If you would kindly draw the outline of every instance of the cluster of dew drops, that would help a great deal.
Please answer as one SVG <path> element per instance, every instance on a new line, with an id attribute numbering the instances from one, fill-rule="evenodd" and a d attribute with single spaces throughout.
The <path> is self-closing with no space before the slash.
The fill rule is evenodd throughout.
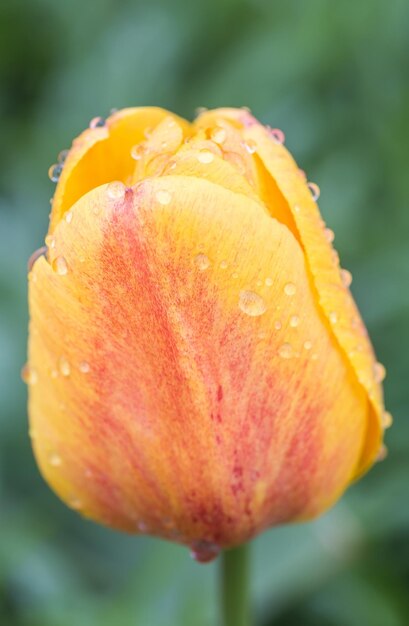
<path id="1" fill-rule="evenodd" d="M 254 291 L 246 290 L 241 290 L 239 294 L 238 307 L 242 312 L 251 317 L 257 317 L 262 315 L 267 311 L 267 306 L 263 298 Z M 57 163 L 49 168 L 48 174 L 51 181 L 57 183 L 62 172 L 69 150 L 63 150 L 58 154 Z M 115 180 L 107 186 L 107 193 L 113 199 L 119 199 L 125 194 L 125 184 Z M 58 366 L 51 374 L 54 379 L 59 373 L 63 376 L 69 376 L 72 371 L 67 359 L 61 358 Z M 227 137 L 226 131 L 222 126 L 216 126 L 211 133 L 211 139 L 221 146 Z M 173 197 L 167 189 L 158 189 L 155 194 L 156 199 L 160 205 L 167 205 L 171 203 Z M 308 181 L 304 171 L 299 169 L 301 177 L 305 180 L 314 201 L 318 201 L 320 194 L 320 188 L 316 183 Z M 278 349 L 278 356 L 284 359 L 289 359 L 296 355 L 291 344 L 285 341 Z M 53 268 L 60 276 L 68 273 L 68 266 L 63 256 L 57 256 L 53 263 Z M 211 265 L 209 258 L 203 253 L 198 253 L 194 260 L 197 267 L 200 271 L 206 271 Z M 285 140 L 285 134 L 280 129 L 267 127 L 270 136 L 275 143 L 283 144 Z M 29 384 L 35 384 L 38 375 L 26 365 L 22 371 L 22 379 Z M 210 164 L 214 158 L 214 154 L 206 149 L 198 152 L 197 159 L 204 164 Z M 378 383 L 382 382 L 386 374 L 384 366 L 377 362 L 374 366 L 374 377 Z M 352 275 L 347 269 L 341 269 L 341 277 L 344 287 L 349 288 L 352 282 Z M 94 117 L 89 124 L 90 129 L 96 129 L 105 126 L 106 120 L 102 117 Z M 284 293 L 291 298 L 296 292 L 296 284 L 289 282 L 284 285 Z M 254 154 L 257 149 L 256 143 L 248 139 L 243 145 L 249 154 Z M 387 430 L 392 424 L 392 416 L 386 410 L 383 415 L 383 428 Z M 29 262 L 29 270 L 39 255 L 47 253 L 47 245 L 33 254 Z M 330 229 L 325 227 L 324 234 L 329 243 L 334 242 L 334 232 Z M 88 363 L 84 361 L 78 365 L 79 371 L 85 374 L 91 370 Z M 140 157 L 139 146 L 134 146 L 131 150 L 131 157 L 136 160 Z M 289 326 L 295 328 L 299 323 L 298 315 L 292 315 L 289 321 Z M 378 460 L 385 459 L 387 452 L 384 444 L 379 451 Z M 336 324 L 338 317 L 336 312 L 330 312 L 329 319 L 331 324 Z M 313 347 L 312 342 L 307 340 L 303 345 L 305 350 L 310 351 Z M 72 214 L 69 210 L 64 216 L 68 224 L 72 218 Z M 265 280 L 265 285 L 269 287 L 273 284 L 273 280 L 268 276 Z M 277 319 L 274 325 L 276 330 L 280 330 L 283 324 Z M 220 264 L 221 269 L 226 269 L 229 265 L 223 260 Z M 53 246 L 52 236 L 46 243 Z M 317 359 L 319 355 L 312 353 L 312 359 Z M 237 272 L 233 272 L 232 278 L 238 278 Z M 295 207 L 295 212 L 300 211 L 299 207 Z M 196 112 L 200 113 L 205 109 L 201 109 Z"/>

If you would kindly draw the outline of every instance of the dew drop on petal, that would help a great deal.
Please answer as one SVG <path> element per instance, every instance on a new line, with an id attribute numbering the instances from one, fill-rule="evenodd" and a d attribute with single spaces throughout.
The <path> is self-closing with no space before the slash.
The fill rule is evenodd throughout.
<path id="1" fill-rule="evenodd" d="M 126 188 L 123 182 L 119 181 L 113 181 L 107 185 L 107 194 L 111 200 L 118 200 L 122 199 L 125 195 L 126 191 Z"/>
<path id="2" fill-rule="evenodd" d="M 85 373 L 83 374 L 89 373 L 90 369 L 90 364 L 86 361 L 85 360 L 80 362 L 79 367 L 80 372 Z"/>
<path id="3" fill-rule="evenodd" d="M 64 163 L 69 153 L 69 149 L 65 149 L 60 151 L 57 157 L 57 161 L 62 164 Z"/>
<path id="4" fill-rule="evenodd" d="M 76 510 L 78 510 L 82 509 L 83 505 L 82 501 L 79 498 L 75 497 L 73 498 L 72 498 L 68 501 L 68 505 L 73 509 Z"/>
<path id="5" fill-rule="evenodd" d="M 283 131 L 279 129 L 275 128 L 274 129 L 270 128 L 269 129 L 269 133 L 272 138 L 276 143 L 283 144 L 285 141 L 285 135 Z"/>
<path id="6" fill-rule="evenodd" d="M 280 330 L 282 328 L 282 324 L 281 321 L 277 320 L 276 322 L 275 320 L 274 326 L 276 330 Z"/>
<path id="7" fill-rule="evenodd" d="M 287 359 L 291 358 L 293 354 L 293 349 L 290 343 L 285 343 L 281 345 L 278 351 L 279 356 L 283 358 Z"/>
<path id="8" fill-rule="evenodd" d="M 226 269 L 228 267 L 228 263 L 225 261 L 221 261 L 220 266 L 221 269 Z"/>
<path id="9" fill-rule="evenodd" d="M 314 201 L 317 201 L 320 196 L 320 189 L 318 185 L 316 183 L 312 182 L 308 182 L 307 185 L 311 193 L 312 197 Z"/>
<path id="10" fill-rule="evenodd" d="M 194 260 L 197 267 L 200 271 L 204 271 L 210 267 L 210 260 L 205 254 L 201 253 L 197 255 L 196 255 Z"/>
<path id="11" fill-rule="evenodd" d="M 232 274 L 232 278 L 235 279 L 237 279 L 239 276 L 238 272 L 233 272 Z"/>
<path id="12" fill-rule="evenodd" d="M 388 411 L 384 411 L 382 418 L 382 425 L 384 429 L 387 429 L 392 426 L 393 420 L 393 418 L 390 412 Z"/>
<path id="13" fill-rule="evenodd" d="M 51 453 L 49 457 L 49 461 L 50 465 L 54 467 L 58 467 L 61 466 L 62 462 L 60 455 L 54 452 L 55 453 Z"/>
<path id="14" fill-rule="evenodd" d="M 352 279 L 353 281 L 352 275 L 350 271 L 346 269 L 341 269 L 341 279 L 344 286 L 344 287 L 349 288 L 352 283 Z"/>
<path id="15" fill-rule="evenodd" d="M 172 199 L 171 193 L 165 190 L 158 190 L 155 195 L 157 201 L 162 205 L 169 205 Z"/>
<path id="16" fill-rule="evenodd" d="M 48 247 L 51 248 L 55 248 L 55 237 L 52 235 L 47 235 L 45 238 L 45 242 Z"/>
<path id="17" fill-rule="evenodd" d="M 300 321 L 298 316 L 296 315 L 291 316 L 291 317 L 289 322 L 290 326 L 294 328 L 298 326 L 299 322 Z"/>
<path id="18" fill-rule="evenodd" d="M 325 228 L 324 231 L 325 237 L 329 243 L 332 243 L 334 241 L 335 237 L 334 231 L 333 230 L 329 228 Z"/>
<path id="19" fill-rule="evenodd" d="M 105 120 L 104 118 L 100 116 L 95 116 L 97 117 L 92 118 L 89 125 L 89 128 L 94 129 L 96 128 L 105 126 L 106 121 Z"/>
<path id="20" fill-rule="evenodd" d="M 383 364 L 379 362 L 376 362 L 373 367 L 374 375 L 375 379 L 377 383 L 380 383 L 385 379 L 386 375 L 386 370 Z"/>
<path id="21" fill-rule="evenodd" d="M 52 265 L 54 270 L 57 274 L 62 276 L 67 275 L 68 271 L 68 266 L 66 260 L 63 256 L 57 256 L 54 260 Z"/>
<path id="22" fill-rule="evenodd" d="M 131 152 L 130 152 L 132 159 L 136 160 L 136 161 L 141 159 L 142 158 L 143 150 L 143 146 L 140 144 L 136 144 L 131 148 Z"/>
<path id="23" fill-rule="evenodd" d="M 244 144 L 245 148 L 249 154 L 253 154 L 256 152 L 257 148 L 256 142 L 250 139 L 244 142 Z"/>
<path id="24" fill-rule="evenodd" d="M 53 164 L 49 169 L 48 171 L 48 175 L 51 181 L 57 183 L 60 177 L 63 167 L 64 166 L 60 163 L 56 163 L 58 164 Z"/>
<path id="25" fill-rule="evenodd" d="M 284 287 L 284 293 L 289 296 L 291 296 L 295 295 L 296 291 L 296 287 L 294 283 L 288 282 L 290 283 L 286 283 Z"/>
<path id="26" fill-rule="evenodd" d="M 207 150 L 202 150 L 198 153 L 197 157 L 198 161 L 202 163 L 203 164 L 208 164 L 214 161 L 214 155 L 211 151 Z"/>
<path id="27" fill-rule="evenodd" d="M 336 324 L 338 320 L 338 315 L 335 311 L 331 311 L 329 314 L 329 319 L 331 323 L 332 324 Z"/>
<path id="28" fill-rule="evenodd" d="M 249 316 L 256 317 L 261 315 L 268 309 L 263 298 L 254 292 L 245 290 L 242 290 L 239 295 L 239 309 Z"/>
<path id="29" fill-rule="evenodd" d="M 32 385 L 36 384 L 38 380 L 38 376 L 36 370 L 32 368 L 27 364 L 25 364 L 22 369 L 21 372 L 21 377 L 24 383 L 28 385 Z"/>
<path id="30" fill-rule="evenodd" d="M 268 288 L 269 287 L 273 285 L 273 279 L 269 277 L 268 276 L 265 280 L 265 284 Z"/>
<path id="31" fill-rule="evenodd" d="M 65 377 L 71 376 L 70 375 L 71 371 L 71 367 L 68 361 L 65 357 L 61 357 L 59 360 L 58 367 L 61 374 Z"/>
<path id="32" fill-rule="evenodd" d="M 191 554 L 192 558 L 198 562 L 203 563 L 207 563 L 215 559 L 219 555 L 220 551 L 220 547 L 216 544 L 208 541 L 203 540 L 194 542 L 191 546 Z"/>
<path id="33" fill-rule="evenodd" d="M 212 141 L 220 145 L 224 143 L 226 139 L 227 135 L 226 131 L 224 128 L 216 126 L 211 132 L 211 137 Z"/>
<path id="34" fill-rule="evenodd" d="M 304 348 L 305 350 L 309 350 L 311 349 L 313 344 L 312 343 L 312 342 L 308 340 L 304 342 Z"/>
<path id="35" fill-rule="evenodd" d="M 382 461 L 386 458 L 388 454 L 388 450 L 385 444 L 382 444 L 380 448 L 376 457 L 376 461 L 378 462 Z"/>
<path id="36" fill-rule="evenodd" d="M 68 224 L 71 223 L 73 216 L 73 215 L 72 211 L 67 211 L 64 216 L 66 221 Z"/>
<path id="37" fill-rule="evenodd" d="M 208 111 L 208 108 L 203 106 L 200 106 L 196 108 L 195 111 L 196 116 L 199 116 L 204 113 Z"/>

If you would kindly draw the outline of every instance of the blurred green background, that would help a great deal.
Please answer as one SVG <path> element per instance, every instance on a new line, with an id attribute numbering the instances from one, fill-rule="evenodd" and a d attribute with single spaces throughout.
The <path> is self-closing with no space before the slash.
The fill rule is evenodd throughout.
<path id="1" fill-rule="evenodd" d="M 406 409 L 409 397 L 409 147 L 409 5 L 407 0 L 307 1 L 230 0 L 129 2 L 69 0 L 2 0 L 0 7 L 0 114 L 1 118 L 0 191 L 0 620 L 1 626 L 211 626 L 216 624 L 217 565 L 200 566 L 190 560 L 187 550 L 148 538 L 131 538 L 95 526 L 64 507 L 42 482 L 34 463 L 27 435 L 25 386 L 20 380 L 20 369 L 25 360 L 27 316 L 26 261 L 31 252 L 43 244 L 53 186 L 46 176 L 49 165 L 95 115 L 105 115 L 113 107 L 159 104 L 191 119 L 196 107 L 247 106 L 266 123 L 285 130 L 288 145 L 310 177 L 321 185 L 321 210 L 334 232 L 343 263 L 354 275 L 353 291 L 368 325 L 379 358 L 387 366 L 386 399 L 396 421 L 387 438 L 390 456 L 350 491 L 332 511 L 318 522 L 270 531 L 254 542 L 253 592 L 260 626 L 409 626 L 409 423 Z"/>

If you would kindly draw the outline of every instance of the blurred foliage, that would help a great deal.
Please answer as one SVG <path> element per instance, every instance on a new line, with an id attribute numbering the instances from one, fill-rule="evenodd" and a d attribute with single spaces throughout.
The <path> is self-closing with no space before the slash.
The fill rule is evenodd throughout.
<path id="1" fill-rule="evenodd" d="M 144 2 L 25 0 L 2 0 L 0 7 L 0 108 L 2 147 L 0 161 L 0 623 L 5 626 L 210 626 L 216 623 L 217 567 L 195 565 L 184 549 L 147 538 L 126 537 L 85 522 L 62 505 L 42 482 L 33 460 L 26 430 L 26 391 L 18 375 L 25 358 L 26 326 L 26 261 L 32 250 L 44 244 L 52 188 L 46 169 L 94 115 L 105 114 L 113 107 L 148 104 L 162 105 L 190 118 L 198 106 L 248 105 L 265 123 L 284 129 L 289 146 L 311 179 L 320 183 L 322 214 L 337 234 L 336 241 L 344 265 L 354 272 L 353 290 L 367 322 L 379 359 L 387 365 L 386 398 L 396 422 L 388 437 L 389 458 L 358 483 L 330 513 L 315 523 L 272 530 L 254 542 L 253 590 L 260 626 L 407 626 L 409 620 L 409 424 L 406 413 L 409 396 L 409 240 L 408 111 L 409 5 L 407 0 L 330 1 L 208 0 L 204 2 L 153 0 Z"/>

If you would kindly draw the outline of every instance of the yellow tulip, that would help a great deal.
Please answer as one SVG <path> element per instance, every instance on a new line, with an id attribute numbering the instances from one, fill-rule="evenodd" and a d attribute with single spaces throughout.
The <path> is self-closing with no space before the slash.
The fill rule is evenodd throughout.
<path id="1" fill-rule="evenodd" d="M 163 537 L 189 546 L 200 561 L 211 560 L 221 548 L 236 546 L 274 525 L 313 518 L 327 509 L 383 453 L 383 431 L 391 419 L 384 411 L 381 384 L 384 369 L 376 361 L 367 333 L 349 290 L 350 273 L 340 269 L 331 231 L 325 228 L 315 201 L 319 190 L 308 182 L 282 143 L 281 133 L 262 126 L 247 110 L 221 109 L 202 113 L 192 124 L 158 108 L 135 108 L 116 112 L 106 120 L 96 120 L 75 141 L 64 162 L 52 168 L 51 177 L 58 180 L 44 252 L 32 260 L 29 276 L 30 329 L 28 370 L 30 427 L 35 455 L 45 480 L 68 505 L 94 520 L 117 529 Z"/>

